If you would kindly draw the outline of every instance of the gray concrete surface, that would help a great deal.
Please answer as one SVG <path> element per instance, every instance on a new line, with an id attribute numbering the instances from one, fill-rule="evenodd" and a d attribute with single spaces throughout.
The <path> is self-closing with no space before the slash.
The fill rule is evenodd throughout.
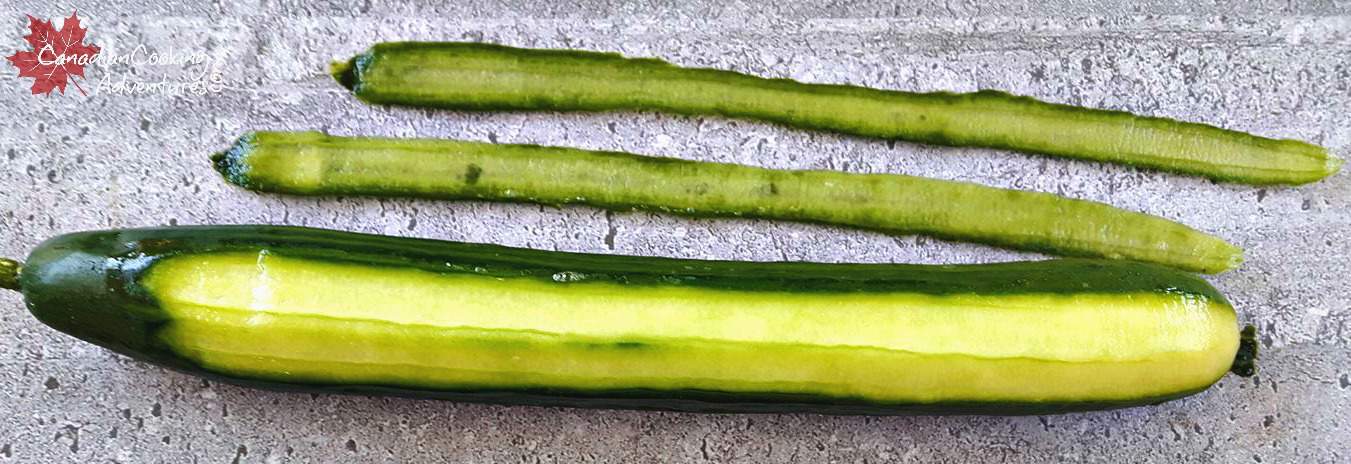
<path id="1" fill-rule="evenodd" d="M 997 88 L 1057 101 L 1201 121 L 1265 135 L 1310 140 L 1347 157 L 1351 137 L 1351 2 L 1241 2 L 1060 0 L 1006 5 L 934 0 L 901 5 L 866 0 L 829 2 L 617 1 L 302 2 L 290 0 L 179 2 L 129 0 L 77 3 L 92 42 L 122 54 L 142 45 L 157 51 L 222 53 L 225 90 L 207 95 L 32 95 L 7 63 L 0 78 L 0 255 L 19 257 L 50 235 L 83 229 L 174 224 L 283 223 L 562 250 L 726 259 L 892 262 L 978 262 L 1033 257 L 972 245 L 803 225 L 741 220 L 694 220 L 642 213 L 606 213 L 595 209 L 345 198 L 307 199 L 257 195 L 229 188 L 209 168 L 205 157 L 249 129 L 324 129 L 333 133 L 441 137 L 567 145 L 778 167 L 914 174 L 1061 193 L 1173 218 L 1230 239 L 1249 250 L 1244 268 L 1211 279 L 1262 332 L 1262 375 L 1251 379 L 1227 378 L 1202 395 L 1156 407 L 1047 417 L 830 417 L 803 415 L 710 415 L 489 406 L 415 400 L 271 393 L 215 384 L 127 360 L 48 329 L 27 315 L 13 292 L 0 293 L 0 462 L 775 462 L 1351 462 L 1351 282 L 1351 181 L 1346 174 L 1302 188 L 1252 188 L 1129 169 L 988 150 L 941 148 L 796 131 L 749 122 L 642 114 L 475 114 L 366 107 L 351 99 L 323 74 L 328 59 L 356 53 L 375 41 L 398 39 L 482 40 L 514 45 L 608 50 L 771 76 L 917 90 Z M 0 45 L 6 56 L 23 45 L 24 14 L 62 18 L 71 12 L 37 0 L 9 0 L 0 11 Z M 106 77 L 175 81 L 202 71 L 203 66 L 93 65 L 81 85 L 88 90 Z"/>

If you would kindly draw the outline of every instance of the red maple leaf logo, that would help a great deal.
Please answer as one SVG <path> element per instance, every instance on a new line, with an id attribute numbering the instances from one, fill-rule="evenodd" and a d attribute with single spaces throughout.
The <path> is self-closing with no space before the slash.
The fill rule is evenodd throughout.
<path id="1" fill-rule="evenodd" d="M 65 19 L 61 29 L 57 30 L 50 20 L 41 21 L 28 14 L 30 34 L 24 37 L 33 49 L 32 51 L 20 51 L 7 58 L 19 71 L 19 76 L 35 78 L 31 89 L 32 94 L 49 94 L 55 88 L 63 94 L 68 82 L 72 83 L 82 95 L 88 95 L 71 76 L 84 78 L 84 68 L 100 51 L 99 47 L 82 43 L 88 28 L 80 28 L 78 16 L 74 11 L 71 16 Z"/>

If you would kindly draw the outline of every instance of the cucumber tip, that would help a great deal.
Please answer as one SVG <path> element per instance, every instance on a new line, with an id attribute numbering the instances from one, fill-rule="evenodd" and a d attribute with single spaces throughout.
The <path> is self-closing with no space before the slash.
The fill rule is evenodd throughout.
<path id="1" fill-rule="evenodd" d="M 1240 333 L 1240 339 L 1239 346 L 1232 365 L 1230 371 L 1242 377 L 1250 377 L 1256 374 L 1256 362 L 1259 350 L 1258 343 L 1256 336 L 1256 328 L 1252 325 L 1247 325 Z"/>
<path id="2" fill-rule="evenodd" d="M 0 288 L 12 290 L 21 290 L 21 286 L 19 280 L 19 276 L 22 270 L 22 264 L 17 261 L 5 258 L 0 258 Z"/>
<path id="3" fill-rule="evenodd" d="M 359 55 L 346 61 L 334 61 L 330 63 L 329 72 L 332 77 L 342 86 L 350 91 L 355 92 L 359 81 L 358 59 L 363 55 Z"/>
<path id="4" fill-rule="evenodd" d="M 1224 270 L 1231 270 L 1239 268 L 1245 262 L 1244 249 L 1235 246 L 1233 251 L 1228 259 L 1227 266 Z"/>
<path id="5" fill-rule="evenodd" d="M 247 133 L 239 138 L 232 146 L 223 151 L 213 153 L 210 157 L 213 168 L 223 176 L 227 182 L 239 185 L 245 185 L 247 168 L 243 159 L 253 147 L 254 133 Z"/>
<path id="6" fill-rule="evenodd" d="M 1330 154 L 1328 154 L 1326 162 L 1326 168 L 1327 176 L 1334 175 L 1339 172 L 1344 162 L 1343 158 Z"/>

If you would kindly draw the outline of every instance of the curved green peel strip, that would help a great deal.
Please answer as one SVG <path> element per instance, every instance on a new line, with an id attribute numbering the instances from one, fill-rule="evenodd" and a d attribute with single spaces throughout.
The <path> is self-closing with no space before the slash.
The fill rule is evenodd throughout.
<path id="1" fill-rule="evenodd" d="M 900 175 L 774 170 L 747 166 L 541 146 L 493 144 L 447 140 L 333 137 L 317 132 L 260 132 L 243 136 L 233 148 L 213 156 L 213 163 L 229 182 L 258 191 L 308 195 L 373 195 L 590 205 L 617 210 L 641 209 L 695 216 L 752 217 L 841 225 L 898 234 L 917 234 L 1062 255 L 1137 260 L 1208 273 L 1222 272 L 1240 264 L 1243 251 L 1223 240 L 1163 218 L 1114 208 L 1102 203 L 1071 199 L 1045 193 L 992 188 L 974 184 Z"/>
<path id="2" fill-rule="evenodd" d="M 958 146 L 988 147 L 1123 164 L 1251 184 L 1300 184 L 1316 181 L 1337 172 L 1342 161 L 1322 147 L 1299 141 L 1273 139 L 1196 123 L 1057 104 L 990 90 L 969 93 L 915 93 L 839 85 L 808 84 L 785 79 L 767 79 L 728 71 L 679 67 L 657 59 L 632 59 L 616 54 L 569 50 L 523 49 L 486 44 L 396 42 L 375 44 L 369 51 L 331 67 L 332 76 L 364 102 L 468 110 L 603 111 L 615 110 L 649 110 L 688 115 L 722 115 L 845 134 Z"/>

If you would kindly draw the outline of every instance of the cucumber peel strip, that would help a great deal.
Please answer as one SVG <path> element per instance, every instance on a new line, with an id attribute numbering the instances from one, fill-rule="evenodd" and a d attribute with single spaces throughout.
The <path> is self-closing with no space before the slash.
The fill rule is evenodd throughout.
<path id="1" fill-rule="evenodd" d="M 577 50 L 526 49 L 479 43 L 437 42 L 386 42 L 345 61 L 334 62 L 329 69 L 334 79 L 365 103 L 479 111 L 656 111 L 687 115 L 714 115 L 770 122 L 798 128 L 869 137 L 956 146 L 987 147 L 1129 165 L 1252 185 L 1311 183 L 1338 172 L 1343 162 L 1325 148 L 1296 140 L 1268 138 L 1203 124 L 1046 102 L 993 90 L 966 93 L 893 91 L 846 85 L 809 84 L 786 79 L 771 79 L 714 69 L 680 67 L 661 60 Z"/>

